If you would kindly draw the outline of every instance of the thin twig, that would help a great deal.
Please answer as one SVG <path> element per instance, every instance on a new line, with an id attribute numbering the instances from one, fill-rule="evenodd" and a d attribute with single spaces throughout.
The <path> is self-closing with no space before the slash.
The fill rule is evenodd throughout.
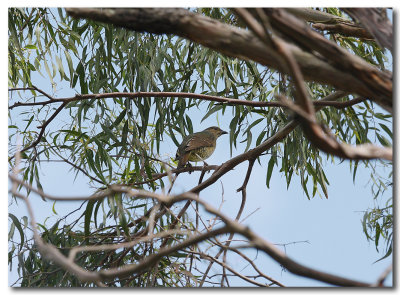
<path id="1" fill-rule="evenodd" d="M 26 147 L 20 151 L 21 153 L 31 148 L 36 146 L 41 140 L 44 134 L 46 128 L 55 117 L 60 113 L 62 109 L 66 106 L 67 102 L 63 102 L 56 110 L 49 119 L 46 120 L 44 124 L 43 124 L 39 127 L 41 130 L 36 140 L 30 145 Z M 13 156 L 9 158 L 9 160 L 13 159 L 14 156 Z"/>

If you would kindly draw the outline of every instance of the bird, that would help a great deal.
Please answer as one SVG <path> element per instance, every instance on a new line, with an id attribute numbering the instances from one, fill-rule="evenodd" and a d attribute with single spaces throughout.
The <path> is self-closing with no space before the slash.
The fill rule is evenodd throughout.
<path id="1" fill-rule="evenodd" d="M 178 161 L 177 169 L 185 167 L 188 162 L 194 162 L 203 161 L 205 165 L 207 165 L 204 160 L 210 157 L 213 153 L 216 147 L 216 142 L 219 137 L 224 134 L 227 134 L 228 132 L 221 130 L 219 127 L 213 126 L 202 131 L 191 134 L 183 138 L 182 142 L 179 146 L 176 153 L 175 161 Z"/>

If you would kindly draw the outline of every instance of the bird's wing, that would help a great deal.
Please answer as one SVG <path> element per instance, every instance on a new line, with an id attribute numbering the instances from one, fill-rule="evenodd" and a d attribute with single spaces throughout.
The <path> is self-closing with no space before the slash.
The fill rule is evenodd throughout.
<path id="1" fill-rule="evenodd" d="M 215 144 L 214 143 L 213 139 L 207 136 L 197 134 L 193 134 L 193 135 L 187 143 L 184 149 L 185 152 L 189 152 L 189 151 L 204 147 L 211 147 Z"/>

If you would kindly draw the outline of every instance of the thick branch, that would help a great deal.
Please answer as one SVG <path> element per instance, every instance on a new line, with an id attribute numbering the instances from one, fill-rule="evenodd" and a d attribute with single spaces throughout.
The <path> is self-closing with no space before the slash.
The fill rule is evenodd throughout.
<path id="1" fill-rule="evenodd" d="M 357 78 L 370 88 L 374 95 L 370 97 L 388 111 L 392 112 L 392 77 L 384 72 L 380 71 L 376 68 L 366 62 L 358 56 L 350 53 L 336 44 L 326 39 L 318 33 L 312 30 L 308 25 L 282 9 L 264 9 L 270 19 L 273 28 L 307 49 L 317 51 L 334 65 L 338 69 L 351 74 Z M 301 65 L 294 54 L 290 47 L 286 46 L 288 51 L 298 63 L 301 71 Z"/>
<path id="2" fill-rule="evenodd" d="M 388 18 L 385 9 L 372 8 L 344 8 L 342 9 L 352 17 L 360 22 L 363 27 L 373 35 L 375 39 L 382 48 L 388 48 L 392 53 L 393 49 L 393 27 Z"/>
<path id="3" fill-rule="evenodd" d="M 366 30 L 362 27 L 354 23 L 347 19 L 324 12 L 313 9 L 305 8 L 286 8 L 284 9 L 297 17 L 309 22 L 315 23 L 311 26 L 318 30 L 326 30 L 332 33 L 337 33 L 345 36 L 349 36 L 366 39 L 373 39 L 373 36 Z"/>
<path id="4" fill-rule="evenodd" d="M 309 22 L 320 23 L 327 23 L 331 24 L 344 23 L 349 23 L 351 22 L 347 19 L 337 16 L 324 12 L 308 8 L 284 8 L 284 9 L 297 17 Z"/>
<path id="5" fill-rule="evenodd" d="M 326 24 L 316 23 L 318 24 L 313 24 L 312 27 L 320 31 L 329 31 L 329 33 L 335 33 L 340 34 L 344 36 L 354 37 L 359 38 L 373 40 L 373 36 L 367 31 L 363 28 L 358 26 L 356 26 L 349 24 Z"/>
<path id="6" fill-rule="evenodd" d="M 302 127 L 305 134 L 310 141 L 318 148 L 327 153 L 335 155 L 342 158 L 353 159 L 368 159 L 383 158 L 388 160 L 392 160 L 392 149 L 384 147 L 383 148 L 367 144 L 357 146 L 353 146 L 343 143 L 339 143 L 333 135 L 328 134 L 316 123 L 315 111 L 307 91 L 301 71 L 296 61 L 288 48 L 287 43 L 283 41 L 280 37 L 276 36 L 269 39 L 283 56 L 292 76 L 293 76 L 296 89 L 295 95 L 294 95 L 297 105 L 282 97 L 283 102 L 301 117 Z M 273 12 L 270 9 L 266 12 L 275 17 Z M 261 14 L 260 16 L 264 22 L 269 21 L 264 18 L 264 20 Z"/>
<path id="7" fill-rule="evenodd" d="M 391 161 L 393 160 L 393 151 L 391 147 L 381 147 L 371 144 L 362 144 L 354 146 L 349 144 L 339 142 L 325 126 L 324 130 L 317 122 L 314 114 L 309 114 L 288 99 L 281 96 L 280 97 L 291 110 L 301 117 L 302 127 L 305 134 L 312 144 L 324 152 L 346 159 L 371 159 L 382 158 Z"/>
<path id="8" fill-rule="evenodd" d="M 80 8 L 68 8 L 67 12 L 72 16 L 78 18 L 87 18 L 120 26 L 131 30 L 161 34 L 174 34 L 188 39 L 232 57 L 237 57 L 245 60 L 250 59 L 266 66 L 274 68 L 287 74 L 288 70 L 279 54 L 271 47 L 264 44 L 248 31 L 221 23 L 213 19 L 182 9 L 160 9 L 156 8 L 132 9 L 102 9 Z M 328 63 L 307 52 L 303 51 L 296 46 L 290 44 L 290 49 L 298 63 L 306 79 L 325 84 L 330 84 L 341 90 L 362 95 L 378 101 L 385 101 L 387 106 L 391 109 L 392 90 L 390 77 L 386 77 L 382 72 L 372 70 L 370 65 L 363 61 L 358 63 L 358 72 L 367 77 L 373 73 L 375 79 L 369 83 L 345 69 L 341 70 L 333 67 Z"/>

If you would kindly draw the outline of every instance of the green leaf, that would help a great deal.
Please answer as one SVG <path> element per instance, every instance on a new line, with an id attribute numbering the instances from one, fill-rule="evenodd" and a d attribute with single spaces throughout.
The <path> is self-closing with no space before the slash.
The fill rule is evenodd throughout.
<path id="1" fill-rule="evenodd" d="M 98 210 L 101 204 L 102 204 L 104 199 L 100 200 L 98 200 L 97 204 L 96 204 L 93 216 L 95 227 L 96 228 L 98 228 L 97 222 L 97 218 Z"/>
<path id="2" fill-rule="evenodd" d="M 214 106 L 203 116 L 202 120 L 201 118 L 201 122 L 202 122 L 212 114 L 222 109 L 224 105 L 218 104 Z"/>
<path id="3" fill-rule="evenodd" d="M 274 165 L 276 162 L 276 158 L 273 156 L 272 155 L 269 161 L 267 171 L 266 184 L 269 189 L 270 180 L 271 178 Z"/>
<path id="4" fill-rule="evenodd" d="M 390 147 L 391 145 L 391 143 L 384 137 L 379 134 L 376 134 L 379 141 L 383 146 Z"/>
<path id="5" fill-rule="evenodd" d="M 79 63 L 76 69 L 76 73 L 77 73 L 79 78 L 81 91 L 81 94 L 88 94 L 88 87 L 87 82 L 85 76 L 85 71 L 82 62 L 79 62 Z"/>
<path id="6" fill-rule="evenodd" d="M 126 146 L 128 144 L 127 139 L 129 128 L 128 130 L 129 124 L 128 126 L 128 122 L 127 120 L 124 124 L 122 132 L 121 142 L 123 146 Z"/>
<path id="7" fill-rule="evenodd" d="M 113 127 L 117 127 L 122 121 L 124 118 L 126 114 L 126 109 L 124 109 L 119 115 L 113 123 L 112 125 Z"/>
<path id="8" fill-rule="evenodd" d="M 34 115 L 32 115 L 28 121 L 28 122 L 23 132 L 26 132 L 27 128 L 29 127 L 32 122 L 34 118 Z"/>
<path id="9" fill-rule="evenodd" d="M 104 124 L 100 124 L 104 132 L 115 142 L 119 142 L 118 138 L 116 137 L 110 129 L 111 128 L 109 128 L 105 125 Z"/>
<path id="10" fill-rule="evenodd" d="M 12 239 L 14 235 L 15 229 L 16 228 L 14 223 L 11 223 L 10 229 L 8 235 L 8 240 L 11 240 Z"/>
<path id="11" fill-rule="evenodd" d="M 250 147 L 252 140 L 252 134 L 249 130 L 247 133 L 247 142 L 245 150 L 246 153 Z"/>
<path id="12" fill-rule="evenodd" d="M 376 222 L 375 231 L 375 244 L 377 252 L 378 250 L 379 239 L 381 234 L 381 230 L 379 222 Z"/>
<path id="13" fill-rule="evenodd" d="M 67 62 L 70 75 L 70 78 L 71 84 L 75 73 L 75 71 L 73 65 L 73 63 L 70 55 L 67 50 L 64 50 L 64 52 Z"/>
<path id="14" fill-rule="evenodd" d="M 367 211 L 364 215 L 362 222 L 363 231 L 366 236 L 368 240 L 372 240 L 372 239 L 369 235 L 368 233 L 367 226 L 369 218 L 369 214 Z"/>
<path id="15" fill-rule="evenodd" d="M 356 172 L 357 170 L 359 161 L 357 160 L 355 160 L 354 166 L 353 170 L 354 168 L 353 173 L 353 183 L 355 183 Z"/>
<path id="16" fill-rule="evenodd" d="M 38 49 L 35 45 L 30 44 L 28 45 L 27 45 L 23 48 L 27 49 L 31 49 L 36 50 Z"/>
<path id="17" fill-rule="evenodd" d="M 380 261 L 388 257 L 392 254 L 392 245 L 390 245 L 388 250 L 386 254 L 382 257 L 374 262 L 375 263 Z"/>
<path id="18" fill-rule="evenodd" d="M 254 121 L 254 122 L 249 125 L 248 130 L 249 130 L 254 127 L 254 126 L 258 124 L 262 121 L 264 120 L 264 118 L 260 118 Z"/>
<path id="19" fill-rule="evenodd" d="M 56 201 L 53 202 L 52 210 L 54 214 L 58 215 L 55 209 L 55 207 Z"/>
<path id="20" fill-rule="evenodd" d="M 392 132 L 386 125 L 379 123 L 379 124 L 382 128 L 390 137 L 391 138 L 393 138 L 393 136 Z"/>
<path id="21" fill-rule="evenodd" d="M 87 203 L 86 210 L 85 208 L 84 228 L 84 232 L 86 244 L 88 244 L 89 243 L 90 227 L 91 218 L 94 205 L 97 201 L 98 200 L 89 200 Z"/>
<path id="22" fill-rule="evenodd" d="M 117 202 L 118 212 L 118 218 L 121 226 L 125 234 L 129 241 L 130 236 L 130 232 L 128 226 L 127 227 L 127 222 L 123 206 L 122 201 L 122 197 L 119 193 L 119 195 L 115 196 L 116 204 Z"/>
<path id="23" fill-rule="evenodd" d="M 23 230 L 21 226 L 21 224 L 16 216 L 10 213 L 7 215 L 12 219 L 13 223 L 18 230 L 20 234 L 20 240 L 21 238 L 20 245 L 20 251 L 21 251 L 24 245 L 24 234 Z"/>
<path id="24" fill-rule="evenodd" d="M 56 55 L 56 57 L 55 55 L 56 61 L 58 68 L 61 78 L 61 79 L 66 78 L 66 77 L 63 66 L 61 58 Z"/>
<path id="25" fill-rule="evenodd" d="M 261 144 L 261 142 L 263 139 L 267 131 L 262 131 L 257 138 L 256 142 L 256 146 L 259 146 L 257 145 Z"/>

